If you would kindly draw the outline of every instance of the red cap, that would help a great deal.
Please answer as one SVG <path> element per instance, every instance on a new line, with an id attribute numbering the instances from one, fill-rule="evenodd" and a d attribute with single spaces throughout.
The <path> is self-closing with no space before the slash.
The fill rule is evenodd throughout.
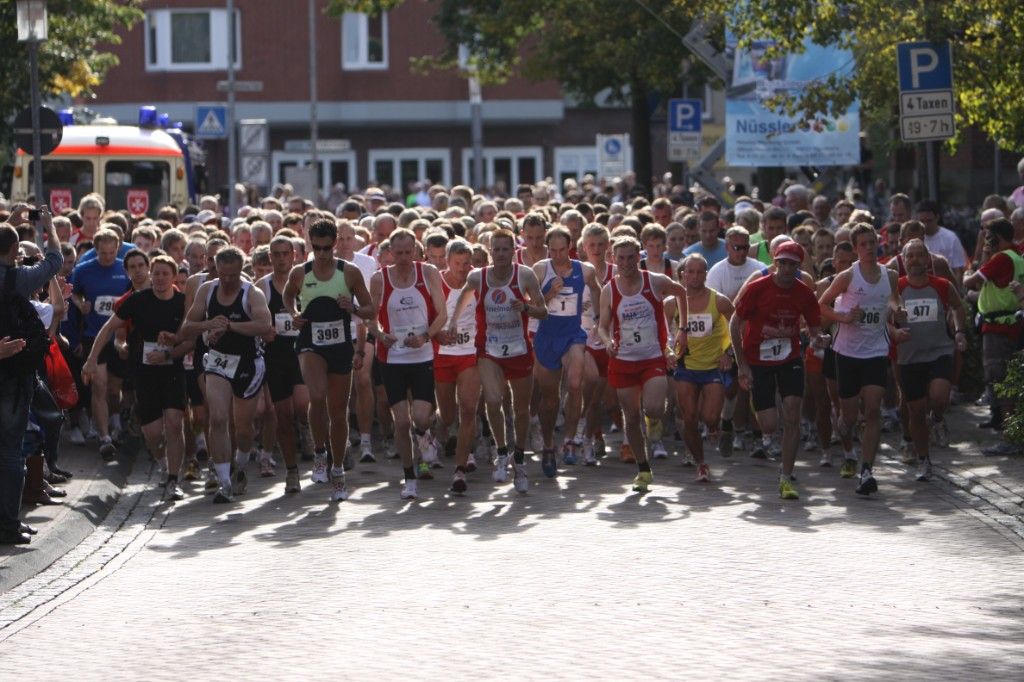
<path id="1" fill-rule="evenodd" d="M 786 259 L 794 261 L 798 263 L 802 263 L 805 254 L 804 250 L 800 244 L 794 241 L 787 241 L 780 245 L 776 250 L 774 254 L 774 259 Z"/>

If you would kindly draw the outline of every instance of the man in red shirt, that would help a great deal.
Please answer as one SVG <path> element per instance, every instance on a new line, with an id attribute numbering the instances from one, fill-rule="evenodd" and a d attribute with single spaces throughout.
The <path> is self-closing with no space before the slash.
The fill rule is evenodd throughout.
<path id="1" fill-rule="evenodd" d="M 730 324 L 733 347 L 743 350 L 736 355 L 740 386 L 750 391 L 764 438 L 769 444 L 778 430 L 779 418 L 775 400 L 776 391 L 782 396 L 783 415 L 782 454 L 779 492 L 782 499 L 798 499 L 799 495 L 793 484 L 792 477 L 799 437 L 800 413 L 804 383 L 804 376 L 799 337 L 801 320 L 806 324 L 813 342 L 820 344 L 828 339 L 820 335 L 820 310 L 814 292 L 798 278 L 797 273 L 804 256 L 804 249 L 797 242 L 787 242 L 778 247 L 774 255 L 775 272 L 749 283 L 736 301 L 735 312 Z"/>

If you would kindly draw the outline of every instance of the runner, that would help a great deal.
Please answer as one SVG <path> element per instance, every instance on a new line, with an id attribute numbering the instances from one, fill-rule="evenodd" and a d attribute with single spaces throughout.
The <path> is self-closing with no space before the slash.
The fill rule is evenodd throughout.
<path id="1" fill-rule="evenodd" d="M 583 461 L 586 466 L 597 466 L 597 454 L 604 455 L 605 446 L 601 429 L 605 404 L 614 402 L 614 391 L 607 386 L 607 374 L 608 354 L 598 333 L 595 312 L 600 303 L 600 298 L 594 299 L 589 288 L 584 288 L 583 296 L 582 326 L 587 333 L 586 350 L 584 361 L 584 375 L 582 412 L 585 423 L 583 449 Z M 606 261 L 609 239 L 607 228 L 600 224 L 594 223 L 583 229 L 581 250 L 594 270 L 600 287 L 606 285 L 614 274 L 614 266 Z"/>
<path id="2" fill-rule="evenodd" d="M 253 419 L 257 401 L 265 376 L 261 337 L 273 329 L 270 314 L 263 292 L 240 276 L 245 256 L 236 247 L 226 247 L 216 253 L 218 279 L 202 283 L 175 341 L 175 345 L 183 338 L 191 339 L 201 334 L 207 334 L 208 348 L 202 363 L 209 417 L 209 447 L 219 484 L 213 503 L 232 503 L 234 494 L 244 494 L 247 484 L 245 469 L 253 443 Z M 235 446 L 233 474 L 231 463 L 231 429 L 233 425 Z"/>
<path id="3" fill-rule="evenodd" d="M 454 317 L 457 302 L 471 270 L 472 250 L 468 242 L 457 238 L 447 243 L 447 267 L 440 275 L 442 291 L 445 297 L 448 319 L 455 322 L 455 334 L 444 328 L 438 335 L 435 353 L 434 376 L 441 435 L 448 436 L 457 419 L 458 431 L 454 448 L 456 468 L 451 485 L 452 493 L 463 494 L 467 489 L 466 474 L 477 470 L 476 461 L 470 449 L 476 434 L 477 409 L 481 392 L 475 345 L 476 333 L 476 297 L 463 308 L 459 320 Z"/>
<path id="4" fill-rule="evenodd" d="M 582 404 L 582 377 L 586 332 L 582 329 L 583 290 L 589 288 L 592 299 L 599 299 L 600 293 L 593 267 L 569 257 L 572 236 L 566 228 L 556 227 L 548 231 L 545 241 L 549 258 L 535 264 L 534 268 L 548 312 L 547 317 L 540 321 L 534 340 L 534 350 L 538 365 L 535 372 L 541 397 L 539 412 L 543 442 L 542 471 L 549 479 L 558 473 L 553 438 L 553 434 L 558 413 L 563 373 L 566 385 L 565 416 L 563 431 L 562 459 L 564 465 L 575 465 L 578 460 L 576 436 Z"/>
<path id="5" fill-rule="evenodd" d="M 478 366 L 489 425 L 497 448 L 496 466 L 492 476 L 496 482 L 507 482 L 509 458 L 503 401 L 507 391 L 511 390 L 514 432 L 513 481 L 516 491 L 524 495 L 530 489 L 525 464 L 525 447 L 530 418 L 529 405 L 533 382 L 533 364 L 532 345 L 527 332 L 527 318 L 545 319 L 548 313 L 536 276 L 530 268 L 514 263 L 515 235 L 504 228 L 491 232 L 490 248 L 493 265 L 470 272 L 457 302 L 449 333 L 457 333 L 456 321 L 461 317 L 462 310 L 474 296 L 477 301 L 477 345 Z"/>
<path id="6" fill-rule="evenodd" d="M 164 500 L 182 500 L 185 496 L 178 482 L 184 451 L 183 419 L 186 402 L 184 372 L 181 359 L 191 351 L 192 340 L 175 340 L 175 333 L 184 318 L 184 295 L 173 287 L 177 266 L 170 257 L 158 255 L 150 262 L 152 286 L 132 293 L 102 327 L 82 370 L 84 380 L 88 383 L 98 370 L 98 360 L 101 350 L 117 331 L 132 325 L 128 340 L 132 373 L 141 390 L 137 392 L 137 414 L 147 446 L 154 457 L 163 463 L 167 473 L 163 488 Z"/>
<path id="7" fill-rule="evenodd" d="M 354 348 L 351 333 L 352 314 L 365 318 L 373 317 L 374 307 L 360 271 L 355 265 L 334 257 L 338 231 L 335 218 L 316 218 L 309 224 L 308 235 L 314 258 L 292 268 L 282 296 L 283 304 L 292 317 L 292 326 L 300 330 L 293 347 L 298 355 L 302 378 L 309 392 L 309 421 L 313 439 L 314 457 L 311 479 L 314 483 L 332 483 L 331 501 L 345 501 L 348 497 L 345 478 L 344 460 L 348 444 L 348 403 L 351 390 L 351 371 L 366 359 L 362 347 Z M 328 478 L 328 459 L 332 463 Z"/>
<path id="8" fill-rule="evenodd" d="M 416 471 L 411 433 L 415 432 L 420 458 L 425 467 L 425 475 L 430 475 L 430 466 L 437 462 L 437 445 L 430 430 L 435 406 L 432 340 L 447 322 L 447 311 L 438 273 L 434 266 L 414 261 L 417 243 L 414 233 L 406 228 L 399 228 L 390 234 L 391 253 L 395 263 L 372 275 L 370 290 L 377 313 L 372 332 L 378 340 L 377 351 L 383 382 L 394 423 L 396 446 L 402 460 L 405 482 L 400 494 L 401 499 L 414 499 L 418 496 Z"/>
<path id="9" fill-rule="evenodd" d="M 265 360 L 267 367 L 267 384 L 276 419 L 276 439 L 286 466 L 285 491 L 289 493 L 300 492 L 300 480 L 298 468 L 296 434 L 296 414 L 309 411 L 309 393 L 303 381 L 299 362 L 293 346 L 300 331 L 294 326 L 292 315 L 284 304 L 283 294 L 294 264 L 294 245 L 288 236 L 276 236 L 271 240 L 269 253 L 273 271 L 255 282 L 267 299 L 269 309 L 273 322 L 273 330 L 263 337 L 265 344 Z M 269 461 L 260 461 L 261 475 L 268 470 L 272 475 L 273 469 Z"/>
<path id="10" fill-rule="evenodd" d="M 788 242 L 779 246 L 774 255 L 775 271 L 746 285 L 739 295 L 730 325 L 732 346 L 743 350 L 736 355 L 739 382 L 752 394 L 753 405 L 764 437 L 771 443 L 779 427 L 779 416 L 776 404 L 776 392 L 782 396 L 782 436 L 779 493 L 783 499 L 798 499 L 800 495 L 793 484 L 793 472 L 800 435 L 799 422 L 804 383 L 804 375 L 800 349 L 800 318 L 808 327 L 812 343 L 822 345 L 826 340 L 819 335 L 820 313 L 814 292 L 797 277 L 798 268 L 804 257 L 804 250 L 796 242 Z"/>
<path id="11" fill-rule="evenodd" d="M 916 480 L 925 481 L 931 477 L 932 469 L 929 450 L 929 426 L 927 418 L 929 412 L 941 419 L 949 403 L 952 386 L 953 358 L 954 346 L 962 352 L 966 348 L 965 319 L 965 308 L 956 289 L 948 280 L 928 274 L 931 258 L 923 241 L 915 239 L 903 247 L 902 255 L 908 274 L 898 280 L 899 292 L 905 301 L 908 317 L 909 339 L 897 346 L 898 356 L 900 385 L 910 413 L 910 431 L 917 460 Z M 948 337 L 947 314 L 951 309 L 954 313 L 955 332 L 953 338 Z"/>
<path id="12" fill-rule="evenodd" d="M 732 377 L 728 373 L 733 364 L 728 327 L 729 322 L 734 310 L 731 301 L 723 295 L 705 286 L 708 269 L 707 262 L 702 255 L 695 253 L 684 258 L 679 268 L 679 276 L 686 290 L 687 314 L 685 324 L 680 324 L 680 333 L 686 335 L 686 351 L 682 352 L 674 374 L 677 402 L 681 409 L 684 423 L 684 440 L 697 465 L 697 481 L 710 481 L 710 469 L 704 459 L 703 441 L 699 432 L 698 421 L 702 421 L 707 428 L 708 443 L 714 446 L 719 446 L 719 422 L 727 388 L 732 384 Z M 683 345 L 677 340 L 677 348 Z"/>
<path id="13" fill-rule="evenodd" d="M 653 478 L 641 425 L 641 410 L 650 422 L 660 422 L 664 415 L 667 392 L 667 367 L 675 363 L 676 355 L 668 345 L 668 335 L 662 300 L 668 296 L 676 296 L 679 310 L 685 312 L 685 289 L 666 275 L 639 270 L 640 244 L 634 237 L 621 237 L 614 242 L 613 249 L 617 273 L 602 290 L 598 325 L 599 333 L 609 355 L 608 382 L 616 391 L 623 414 L 626 440 L 631 444 L 639 471 L 633 482 L 633 491 L 646 493 Z M 686 332 L 680 332 L 680 351 L 686 351 Z"/>
<path id="14" fill-rule="evenodd" d="M 881 434 L 881 404 L 885 394 L 889 365 L 889 339 L 893 338 L 899 344 L 909 333 L 890 326 L 891 318 L 898 324 L 906 322 L 906 311 L 901 309 L 897 274 L 879 265 L 877 261 L 877 236 L 871 224 L 859 223 L 851 230 L 851 237 L 858 259 L 849 270 L 839 274 L 820 298 L 822 316 L 839 324 L 833 345 L 836 357 L 836 371 L 841 409 L 837 427 L 841 436 L 851 433 L 862 409 L 864 418 L 864 426 L 861 438 L 861 465 L 857 494 L 868 495 L 878 490 L 872 470 Z M 848 459 L 844 464 L 848 473 L 851 464 Z"/>

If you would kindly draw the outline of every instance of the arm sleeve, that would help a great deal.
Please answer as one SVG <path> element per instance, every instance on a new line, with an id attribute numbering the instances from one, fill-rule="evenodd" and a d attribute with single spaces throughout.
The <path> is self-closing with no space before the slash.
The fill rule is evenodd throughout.
<path id="1" fill-rule="evenodd" d="M 978 270 L 984 277 L 984 278 L 1000 288 L 1008 286 L 1013 276 L 1014 269 L 1012 260 L 1004 253 L 997 253 Z M 955 267 L 951 262 L 951 267 Z"/>
<path id="2" fill-rule="evenodd" d="M 44 260 L 30 267 L 17 267 L 15 283 L 18 293 L 28 298 L 45 285 L 52 277 L 58 273 L 63 262 L 63 258 L 60 253 L 47 252 Z"/>

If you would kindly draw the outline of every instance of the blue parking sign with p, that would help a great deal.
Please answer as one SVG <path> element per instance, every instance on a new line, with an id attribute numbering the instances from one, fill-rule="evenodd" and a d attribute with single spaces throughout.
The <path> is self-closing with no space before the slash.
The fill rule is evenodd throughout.
<path id="1" fill-rule="evenodd" d="M 702 101 L 698 99 L 673 99 L 669 100 L 668 114 L 669 132 L 679 132 L 700 133 L 702 128 Z"/>
<path id="2" fill-rule="evenodd" d="M 953 77 L 950 42 L 935 43 L 929 42 L 910 42 L 897 44 L 897 57 L 900 92 L 940 90 L 948 90 L 953 88 Z"/>

